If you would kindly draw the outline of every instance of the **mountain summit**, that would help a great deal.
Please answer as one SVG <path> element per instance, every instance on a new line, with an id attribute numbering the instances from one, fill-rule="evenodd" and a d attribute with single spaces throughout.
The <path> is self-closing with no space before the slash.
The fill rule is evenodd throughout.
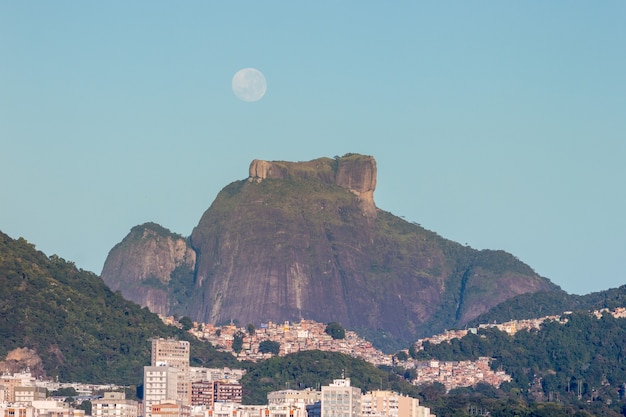
<path id="1" fill-rule="evenodd" d="M 450 327 L 463 325 L 501 302 L 520 294 L 561 290 L 512 255 L 502 251 L 476 250 L 445 239 L 434 233 L 377 208 L 373 196 L 376 184 L 376 162 L 372 156 L 348 154 L 341 157 L 316 159 L 308 162 L 252 161 L 247 179 L 231 183 L 222 190 L 202 217 L 183 247 L 179 236 L 151 223 L 133 228 L 128 236 L 110 251 L 101 276 L 111 288 L 120 289 L 123 295 L 151 309 L 186 315 L 203 322 L 222 323 L 234 320 L 242 324 L 249 323 L 293 321 L 303 318 L 324 322 L 337 321 L 348 327 L 371 334 L 379 332 L 408 340 Z M 154 268 L 156 259 L 167 260 L 164 267 Z"/>

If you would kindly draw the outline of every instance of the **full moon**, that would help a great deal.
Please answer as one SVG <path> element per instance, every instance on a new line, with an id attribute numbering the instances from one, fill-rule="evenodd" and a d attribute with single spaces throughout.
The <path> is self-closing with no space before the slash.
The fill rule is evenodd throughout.
<path id="1" fill-rule="evenodd" d="M 236 97 L 241 100 L 247 102 L 254 102 L 259 100 L 266 94 L 267 84 L 264 75 L 258 70 L 254 68 L 244 68 L 235 73 L 232 80 L 232 90 Z"/>

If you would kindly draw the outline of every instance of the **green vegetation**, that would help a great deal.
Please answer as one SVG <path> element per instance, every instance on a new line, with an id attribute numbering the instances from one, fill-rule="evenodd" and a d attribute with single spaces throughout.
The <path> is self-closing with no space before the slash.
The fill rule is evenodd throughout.
<path id="1" fill-rule="evenodd" d="M 557 397 L 561 402 L 579 406 L 585 403 L 612 405 L 613 409 L 625 406 L 623 385 L 626 380 L 626 319 L 616 318 L 606 312 L 600 319 L 586 312 L 576 312 L 563 316 L 567 321 L 563 324 L 556 321 L 545 322 L 541 330 L 521 331 L 511 336 L 494 328 L 481 330 L 476 334 L 469 334 L 461 339 L 455 339 L 448 343 L 435 344 L 425 343 L 423 351 L 417 352 L 418 357 L 445 360 L 475 359 L 482 356 L 495 358 L 492 368 L 506 371 L 514 379 L 500 388 L 505 394 L 519 396 L 529 401 L 548 401 Z"/>
<path id="2" fill-rule="evenodd" d="M 413 339 L 409 339 L 408 335 L 403 338 L 397 337 L 388 332 L 381 329 L 376 330 L 361 327 L 353 329 L 360 337 L 371 342 L 373 346 L 382 351 L 388 353 L 396 352 L 401 349 L 405 348 L 407 344 L 413 342 Z"/>
<path id="3" fill-rule="evenodd" d="M 542 317 L 552 315 L 559 315 L 566 311 L 589 310 L 597 310 L 605 308 L 611 308 L 626 306 L 626 285 L 618 288 L 597 292 L 582 296 L 568 294 L 563 291 L 540 292 L 536 293 L 519 295 L 496 306 L 486 313 L 482 314 L 472 321 L 469 325 L 476 325 L 482 323 L 504 322 L 517 319 L 526 319 Z"/>
<path id="4" fill-rule="evenodd" d="M 267 340 L 263 340 L 265 341 L 260 342 L 259 347 L 259 349 L 258 349 L 260 353 L 270 353 L 274 355 L 278 355 L 280 351 L 280 343 L 275 341 Z"/>
<path id="5" fill-rule="evenodd" d="M 191 318 L 187 316 L 183 316 L 183 317 L 179 319 L 179 323 L 182 325 L 182 329 L 185 331 L 187 331 L 193 328 L 193 322 Z"/>
<path id="6" fill-rule="evenodd" d="M 243 347 L 244 337 L 245 336 L 242 332 L 238 331 L 238 332 L 234 334 L 232 346 L 233 351 L 236 353 L 240 353 Z"/>
<path id="7" fill-rule="evenodd" d="M 325 329 L 325 333 L 331 336 L 334 340 L 340 339 L 344 339 L 345 337 L 345 329 L 339 323 L 335 322 L 330 322 L 332 323 L 328 323 Z"/>
<path id="8" fill-rule="evenodd" d="M 176 238 L 183 238 L 182 235 L 172 232 L 168 229 L 156 223 L 152 222 L 148 222 L 141 225 L 136 226 L 131 229 L 132 232 L 137 232 L 137 236 L 142 236 L 144 231 L 145 230 L 149 230 L 155 232 L 159 236 L 165 238 L 173 237 Z"/>
<path id="9" fill-rule="evenodd" d="M 168 297 L 171 304 L 171 314 L 184 314 L 187 301 L 191 295 L 194 287 L 194 273 L 193 269 L 185 265 L 182 265 L 177 267 L 171 272 L 169 284 L 166 289 L 169 293 Z"/>
<path id="10" fill-rule="evenodd" d="M 70 387 L 64 388 L 62 387 L 50 393 L 50 396 L 67 397 L 74 397 L 78 395 L 78 392 L 74 389 L 76 388 Z"/>
<path id="11" fill-rule="evenodd" d="M 26 347 L 35 350 L 41 358 L 48 377 L 57 378 L 61 381 L 112 383 L 128 385 L 137 385 L 141 383 L 143 366 L 150 363 L 150 337 L 174 337 L 191 342 L 191 362 L 196 365 L 235 366 L 236 362 L 231 355 L 218 352 L 208 344 L 199 342 L 185 332 L 172 326 L 166 326 L 157 316 L 146 309 L 123 299 L 120 294 L 111 292 L 96 274 L 75 268 L 74 264 L 54 255 L 48 257 L 22 238 L 15 240 L 0 232 L 0 341 L 0 358 L 4 358 L 10 350 Z"/>
<path id="12" fill-rule="evenodd" d="M 514 390 L 508 392 L 485 384 L 479 384 L 474 388 L 460 388 L 447 393 L 445 387 L 439 383 L 413 386 L 398 375 L 401 369 L 381 369 L 365 362 L 342 354 L 316 351 L 307 351 L 280 357 L 275 357 L 258 364 L 247 364 L 247 373 L 242 380 L 244 391 L 243 404 L 267 404 L 267 392 L 285 389 L 300 389 L 311 388 L 316 389 L 344 376 L 351 379 L 351 384 L 365 392 L 380 389 L 395 391 L 419 399 L 421 404 L 430 407 L 432 412 L 439 416 L 464 417 L 488 412 L 490 416 L 521 417 L 573 417 L 592 416 L 615 417 L 623 415 L 618 411 L 619 403 L 612 408 L 599 401 L 589 403 L 582 401 L 569 404 L 561 402 L 539 402 L 527 399 Z"/>
<path id="13" fill-rule="evenodd" d="M 379 389 L 388 389 L 414 396 L 418 395 L 418 390 L 398 375 L 378 368 L 362 360 L 338 353 L 315 351 L 305 351 L 281 357 L 275 357 L 254 365 L 248 365 L 248 371 L 242 380 L 244 388 L 244 396 L 243 400 L 245 404 L 267 404 L 267 392 L 289 388 L 293 389 L 318 388 L 342 377 L 342 373 L 351 379 L 352 385 L 360 388 L 364 391 Z"/>

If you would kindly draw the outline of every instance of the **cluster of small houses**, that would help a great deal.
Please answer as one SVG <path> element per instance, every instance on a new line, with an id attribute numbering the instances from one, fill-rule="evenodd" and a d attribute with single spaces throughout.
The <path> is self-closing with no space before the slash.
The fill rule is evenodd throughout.
<path id="1" fill-rule="evenodd" d="M 417 385 L 437 382 L 441 383 L 449 390 L 460 387 L 474 386 L 480 382 L 496 386 L 512 379 L 504 371 L 492 371 L 489 366 L 490 358 L 480 358 L 476 361 L 420 361 L 409 358 L 401 361 L 396 356 L 383 353 L 352 331 L 346 331 L 344 339 L 334 339 L 324 331 L 327 325 L 309 320 L 302 320 L 298 322 L 265 323 L 251 331 L 246 327 L 238 327 L 234 325 L 216 326 L 209 324 L 195 323 L 190 332 L 200 339 L 210 342 L 222 350 L 232 352 L 240 360 L 256 361 L 269 358 L 272 354 L 259 352 L 259 345 L 266 340 L 277 342 L 280 346 L 279 356 L 306 350 L 319 350 L 342 353 L 364 360 L 377 366 L 384 365 L 389 366 L 398 365 L 407 369 L 415 369 L 415 377 L 411 382 Z M 501 324 L 492 324 L 461 330 L 447 331 L 442 334 L 418 340 L 415 345 L 416 350 L 421 350 L 425 342 L 436 344 L 462 337 L 481 328 L 494 327 L 511 334 L 524 329 L 539 328 L 544 320 L 557 320 L 556 315 L 539 319 L 513 321 Z M 233 352 L 233 341 L 236 335 L 243 335 L 243 347 L 239 353 Z M 174 317 L 162 317 L 166 323 L 175 324 Z"/>

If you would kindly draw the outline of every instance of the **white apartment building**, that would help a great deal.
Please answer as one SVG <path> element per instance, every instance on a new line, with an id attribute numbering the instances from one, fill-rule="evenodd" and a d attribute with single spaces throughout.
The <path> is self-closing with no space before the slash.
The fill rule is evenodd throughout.
<path id="1" fill-rule="evenodd" d="M 362 417 L 427 417 L 431 416 L 430 409 L 419 405 L 418 399 L 402 395 L 395 392 L 387 391 L 377 390 L 366 393 L 362 397 Z"/>
<path id="2" fill-rule="evenodd" d="M 269 417 L 308 417 L 307 407 L 317 403 L 319 404 L 321 400 L 321 392 L 309 388 L 304 390 L 284 390 L 271 392 L 267 394 L 268 403 Z"/>
<path id="3" fill-rule="evenodd" d="M 137 401 L 126 399 L 124 392 L 105 392 L 103 398 L 91 401 L 92 403 L 92 417 L 137 417 L 139 414 L 139 405 Z"/>
<path id="4" fill-rule="evenodd" d="M 322 386 L 321 417 L 361 417 L 361 389 L 350 386 L 350 378 L 344 379 L 335 379 L 332 384 L 326 386 Z"/>
<path id="5" fill-rule="evenodd" d="M 170 400 L 176 401 L 178 397 L 178 383 L 179 369 L 169 366 L 164 365 L 160 366 L 144 366 L 144 398 L 143 400 L 145 417 L 152 417 L 151 408 L 152 405 L 163 401 Z"/>

